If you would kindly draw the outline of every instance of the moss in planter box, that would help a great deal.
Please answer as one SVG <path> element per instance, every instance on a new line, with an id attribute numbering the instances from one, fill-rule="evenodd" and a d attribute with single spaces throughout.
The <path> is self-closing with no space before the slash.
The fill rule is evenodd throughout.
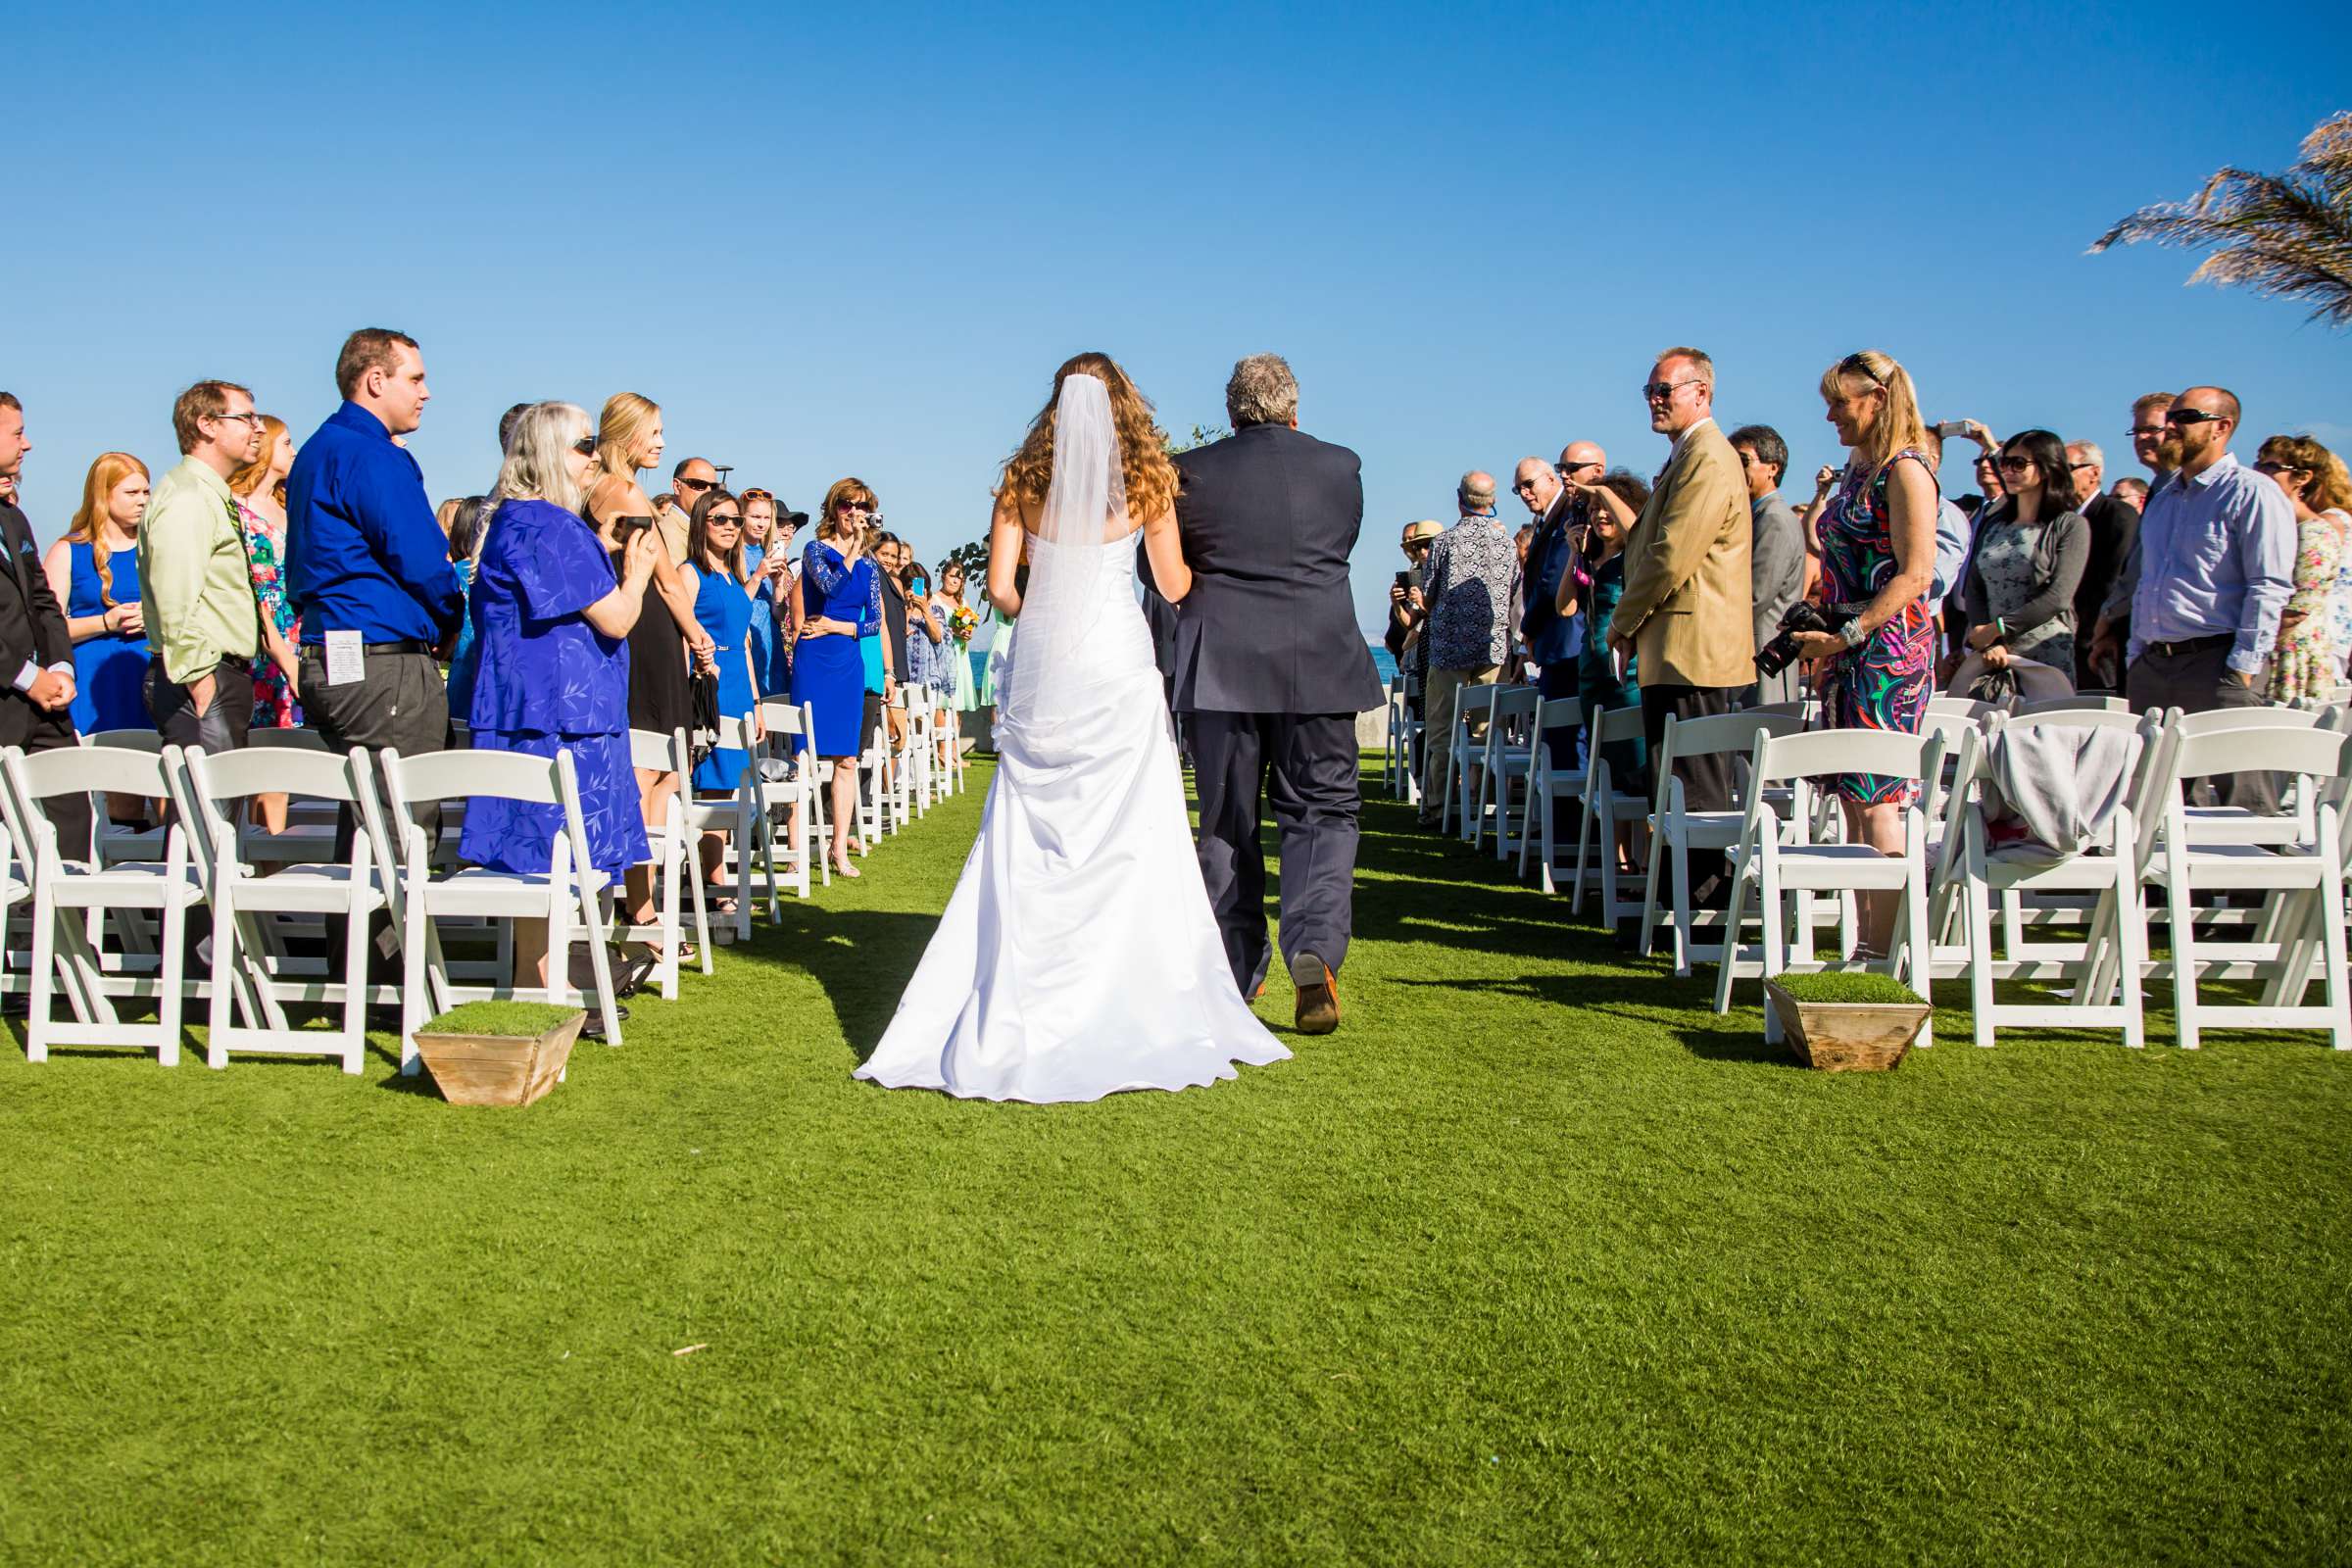
<path id="1" fill-rule="evenodd" d="M 1810 1004 L 1923 1004 L 1923 999 L 1893 976 L 1872 972 L 1805 972 L 1775 975 L 1770 981 L 1796 1002 Z"/>
<path id="2" fill-rule="evenodd" d="M 466 1003 L 432 1019 L 420 1032 L 441 1035 L 470 1035 L 503 1038 L 535 1038 L 565 1022 L 582 1010 L 576 1007 L 512 1000 L 491 1000 Z"/>

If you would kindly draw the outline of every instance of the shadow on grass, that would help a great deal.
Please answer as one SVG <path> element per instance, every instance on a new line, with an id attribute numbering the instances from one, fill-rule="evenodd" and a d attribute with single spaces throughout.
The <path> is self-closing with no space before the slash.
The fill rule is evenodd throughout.
<path id="1" fill-rule="evenodd" d="M 728 949 L 731 956 L 750 961 L 800 969 L 811 978 L 830 1002 L 857 1064 L 862 1064 L 877 1046 L 939 920 L 936 914 L 843 907 L 787 899 L 778 924 L 761 923 L 753 945 Z"/>

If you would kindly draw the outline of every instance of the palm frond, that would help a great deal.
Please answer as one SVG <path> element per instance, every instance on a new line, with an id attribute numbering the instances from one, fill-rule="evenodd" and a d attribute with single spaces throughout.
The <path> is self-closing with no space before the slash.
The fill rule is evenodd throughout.
<path id="1" fill-rule="evenodd" d="M 2117 222 L 2088 248 L 2094 255 L 2115 245 L 2145 242 L 2210 250 L 2186 281 L 2245 287 L 2268 296 L 2313 301 L 2312 318 L 2339 327 L 2352 326 L 2352 112 L 2340 112 L 2304 138 L 2301 160 L 2277 175 L 2228 167 L 2216 172 L 2188 201 L 2147 206 Z"/>

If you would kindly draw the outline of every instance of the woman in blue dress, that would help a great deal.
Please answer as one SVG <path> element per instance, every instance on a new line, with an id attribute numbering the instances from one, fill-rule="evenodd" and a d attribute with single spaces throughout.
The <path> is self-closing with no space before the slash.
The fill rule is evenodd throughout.
<path id="1" fill-rule="evenodd" d="M 777 504 L 771 492 L 752 487 L 742 494 L 744 564 L 755 603 L 749 628 L 755 683 L 761 698 L 780 696 L 789 688 L 777 647 L 777 605 L 776 564 L 787 560 L 787 551 L 775 538 Z"/>
<path id="2" fill-rule="evenodd" d="M 687 563 L 680 568 L 694 592 L 697 621 L 712 640 L 718 679 L 718 711 L 722 716 L 748 719 L 754 742 L 764 740 L 750 633 L 758 607 L 742 544 L 743 520 L 740 503 L 725 489 L 713 487 L 697 500 L 690 514 Z M 744 749 L 718 747 L 693 767 L 693 787 L 699 795 L 734 795 L 751 763 Z M 716 883 L 726 834 L 706 831 L 700 845 L 705 882 L 715 901 L 713 912 L 732 915 L 739 891 Z"/>
<path id="3" fill-rule="evenodd" d="M 70 710 L 76 732 L 85 736 L 112 729 L 154 729 L 141 688 L 151 651 L 143 633 L 142 603 L 136 549 L 139 528 L 150 490 L 150 472 L 136 457 L 110 451 L 96 459 L 85 475 L 84 496 L 64 536 L 51 547 L 43 564 L 56 599 L 65 606 L 74 656 L 74 694 Z"/>
<path id="4" fill-rule="evenodd" d="M 629 631 L 637 622 L 662 546 L 654 529 L 629 534 L 618 573 L 596 532 L 577 514 L 595 448 L 589 416 L 575 405 L 553 402 L 531 406 L 519 418 L 492 498 L 495 505 L 468 601 L 477 662 L 469 710 L 473 748 L 552 758 L 562 751 L 573 758 L 589 861 L 615 881 L 649 856 L 629 744 Z M 534 875 L 550 871 L 553 841 L 564 828 L 562 807 L 485 798 L 471 803 L 460 841 L 462 858 L 487 868 Z M 514 944 L 516 984 L 532 973 L 545 985 L 548 954 L 545 921 L 517 921 Z"/>
<path id="5" fill-rule="evenodd" d="M 812 748 L 819 759 L 836 762 L 831 784 L 831 856 L 837 873 L 854 879 L 860 874 L 848 859 L 858 798 L 858 764 L 866 731 L 866 680 L 861 644 L 879 641 L 882 618 L 880 578 L 872 562 L 864 555 L 863 536 L 874 504 L 871 490 L 854 477 L 837 481 L 826 496 L 815 536 L 805 552 L 801 581 L 805 615 L 794 653 L 794 701 L 809 706 L 813 722 Z"/>

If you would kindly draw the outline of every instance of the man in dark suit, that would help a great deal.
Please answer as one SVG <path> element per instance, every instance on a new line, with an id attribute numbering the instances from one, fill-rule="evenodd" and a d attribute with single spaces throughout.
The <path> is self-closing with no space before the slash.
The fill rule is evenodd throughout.
<path id="1" fill-rule="evenodd" d="M 2077 668 L 2074 675 L 2079 690 L 2105 686 L 2093 666 L 2094 628 L 2134 545 L 2141 515 L 2128 504 L 2102 492 L 2104 452 L 2093 442 L 2080 441 L 2067 444 L 2071 479 L 2079 510 L 2090 531 L 2091 549 L 2074 600 L 2077 621 Z"/>
<path id="2" fill-rule="evenodd" d="M 0 545 L 9 557 L 9 570 L 0 571 L 0 747 L 15 745 L 31 754 L 77 744 L 69 710 L 74 695 L 72 644 L 64 613 L 54 598 L 25 515 L 12 503 L 0 503 Z M 63 855 L 72 859 L 88 856 L 91 824 L 86 797 L 65 796 L 45 803 Z M 0 477 L 16 480 L 30 443 L 25 439 L 23 405 L 14 395 L 0 391 Z"/>
<path id="3" fill-rule="evenodd" d="M 1298 991 L 1297 1023 L 1301 1033 L 1329 1033 L 1339 1022 L 1337 980 L 1351 933 L 1351 892 L 1361 805 L 1354 717 L 1383 702 L 1380 680 L 1355 619 L 1348 567 L 1363 516 L 1358 455 L 1298 432 L 1296 377 L 1280 356 L 1257 354 L 1238 363 L 1226 390 L 1234 437 L 1176 457 L 1183 481 L 1175 510 L 1194 587 L 1177 609 L 1173 704 L 1190 736 L 1200 813 L 1200 865 L 1237 984 L 1247 998 L 1259 994 L 1269 965 L 1259 816 L 1261 792 L 1270 799 L 1282 856 L 1281 947 Z"/>

